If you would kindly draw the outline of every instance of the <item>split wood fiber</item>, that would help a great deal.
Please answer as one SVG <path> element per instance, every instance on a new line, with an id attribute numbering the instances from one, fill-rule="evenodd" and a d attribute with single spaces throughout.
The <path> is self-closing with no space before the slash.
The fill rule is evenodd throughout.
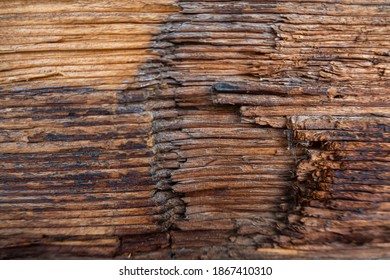
<path id="1" fill-rule="evenodd" d="M 390 2 L 385 0 L 235 1 L 99 1 L 20 1 L 0 3 L 0 258 L 132 258 L 139 259 L 298 258 L 390 258 L 389 128 L 390 18 Z"/>

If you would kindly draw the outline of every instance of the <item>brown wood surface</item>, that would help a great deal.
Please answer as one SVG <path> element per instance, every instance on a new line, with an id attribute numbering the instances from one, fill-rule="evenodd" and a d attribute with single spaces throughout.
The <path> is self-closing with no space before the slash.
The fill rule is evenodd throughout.
<path id="1" fill-rule="evenodd" d="M 390 2 L 386 0 L 363 0 L 195 1 L 155 0 L 151 1 L 18 0 L 0 2 L 0 258 L 39 258 L 234 259 L 390 258 L 390 105 Z"/>

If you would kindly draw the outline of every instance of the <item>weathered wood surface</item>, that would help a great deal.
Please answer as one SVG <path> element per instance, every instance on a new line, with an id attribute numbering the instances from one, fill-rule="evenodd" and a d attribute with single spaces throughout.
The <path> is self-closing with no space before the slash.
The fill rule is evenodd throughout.
<path id="1" fill-rule="evenodd" d="M 385 0 L 237 1 L 99 1 L 21 1 L 1 2 L 0 17 L 0 257 L 5 258 L 379 258 L 390 258 L 389 124 L 390 48 L 390 2 Z"/>
<path id="2" fill-rule="evenodd" d="M 151 134 L 154 119 L 159 117 L 152 110 L 174 105 L 174 101 L 148 101 L 155 92 L 145 86 L 153 83 L 157 85 L 156 74 L 148 73 L 142 74 L 140 67 L 148 61 L 157 61 L 160 55 L 152 51 L 154 35 L 158 34 L 169 15 L 180 10 L 174 1 L 2 1 L 0 5 L 0 68 L 0 182 L 1 186 L 0 219 L 0 257 L 5 258 L 72 258 L 83 257 L 98 258 L 126 257 L 134 251 L 154 250 L 154 246 L 169 247 L 169 228 L 180 201 L 169 192 L 158 192 L 149 167 L 153 157 Z M 156 241 L 144 242 L 150 238 Z"/>

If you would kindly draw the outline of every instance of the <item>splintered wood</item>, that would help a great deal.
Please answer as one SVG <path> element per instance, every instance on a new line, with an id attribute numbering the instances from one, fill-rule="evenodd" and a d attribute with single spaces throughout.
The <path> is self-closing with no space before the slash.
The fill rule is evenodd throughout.
<path id="1" fill-rule="evenodd" d="M 0 3 L 0 258 L 125 258 L 148 259 L 287 258 L 390 258 L 390 105 L 390 2 L 386 0 L 331 0 L 163 1 L 34 1 L 21 0 Z"/>

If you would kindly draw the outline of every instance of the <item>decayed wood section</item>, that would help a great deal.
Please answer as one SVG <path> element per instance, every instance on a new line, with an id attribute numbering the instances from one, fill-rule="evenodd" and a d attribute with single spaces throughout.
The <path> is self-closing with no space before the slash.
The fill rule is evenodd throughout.
<path id="1" fill-rule="evenodd" d="M 390 2 L 385 0 L 235 1 L 159 1 L 30 1 L 21 0 L 0 3 L 0 211 L 0 258 L 206 258 L 390 258 L 389 126 Z"/>

